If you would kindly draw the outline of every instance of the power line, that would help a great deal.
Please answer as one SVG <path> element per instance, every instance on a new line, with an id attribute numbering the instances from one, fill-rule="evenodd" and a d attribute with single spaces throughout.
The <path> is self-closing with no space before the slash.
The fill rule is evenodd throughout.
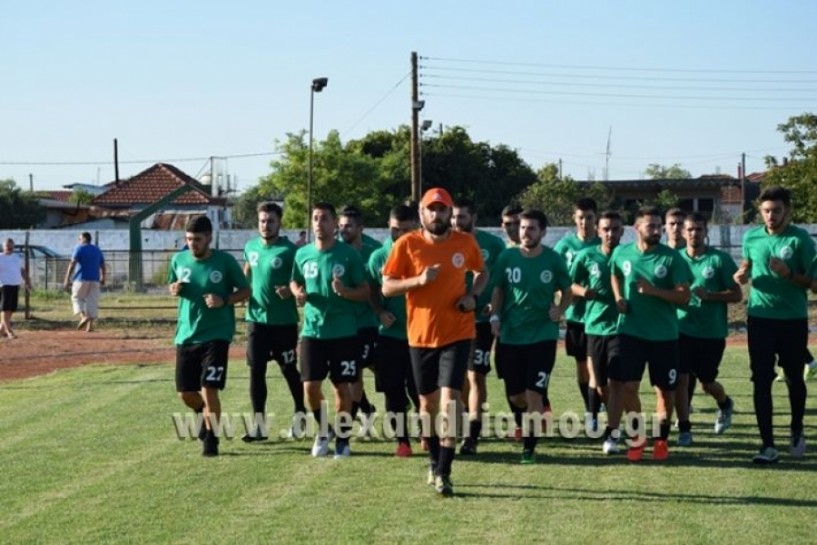
<path id="1" fill-rule="evenodd" d="M 409 71 L 398 81 L 379 99 L 356 121 L 347 129 L 341 134 L 346 134 L 350 132 L 370 114 L 374 110 L 392 94 L 411 75 L 411 71 Z"/>
<path id="2" fill-rule="evenodd" d="M 202 160 L 209 161 L 211 157 L 217 159 L 229 159 L 233 158 L 237 159 L 264 156 L 280 155 L 284 152 L 261 152 L 259 153 L 251 153 L 183 158 L 157 159 L 146 159 L 119 161 L 119 164 L 143 164 L 197 162 Z M 111 160 L 105 161 L 0 161 L 0 165 L 7 166 L 104 166 L 112 164 Z"/>

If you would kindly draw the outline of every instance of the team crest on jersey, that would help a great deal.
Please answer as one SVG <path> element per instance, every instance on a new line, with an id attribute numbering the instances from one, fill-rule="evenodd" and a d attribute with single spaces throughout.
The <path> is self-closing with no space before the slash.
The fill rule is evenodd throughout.
<path id="1" fill-rule="evenodd" d="M 597 278 L 601 276 L 601 272 L 598 264 L 596 263 L 592 263 L 589 268 L 589 273 L 591 277 Z"/>
<path id="2" fill-rule="evenodd" d="M 332 273 L 333 277 L 339 277 L 343 276 L 345 272 L 345 268 L 344 265 L 340 264 L 335 264 L 332 268 Z"/>
<path id="3" fill-rule="evenodd" d="M 783 260 L 787 260 L 793 257 L 794 253 L 793 249 L 789 246 L 785 246 L 780 249 L 778 253 L 778 257 Z"/>
<path id="4" fill-rule="evenodd" d="M 458 252 L 452 255 L 452 264 L 457 268 L 462 268 L 464 264 L 465 259 L 463 254 Z"/>
<path id="5" fill-rule="evenodd" d="M 271 261 L 271 268 L 276 269 L 280 268 L 283 264 L 283 260 L 279 257 L 275 256 Z"/>
<path id="6" fill-rule="evenodd" d="M 553 277 L 553 273 L 549 270 L 545 270 L 540 273 L 540 279 L 542 283 L 548 284 L 552 281 Z"/>
<path id="7" fill-rule="evenodd" d="M 222 281 L 223 277 L 222 271 L 214 270 L 210 272 L 209 278 L 212 283 L 219 283 Z"/>
<path id="8" fill-rule="evenodd" d="M 706 279 L 710 279 L 714 277 L 715 273 L 715 272 L 714 268 L 710 266 L 707 266 L 703 268 L 702 272 L 702 276 Z"/>
<path id="9" fill-rule="evenodd" d="M 662 264 L 660 264 L 655 267 L 654 272 L 654 276 L 657 278 L 662 279 L 666 277 L 668 272 L 666 266 Z"/>
<path id="10" fill-rule="evenodd" d="M 625 276 L 629 276 L 632 270 L 632 266 L 631 261 L 627 260 L 623 262 L 622 266 L 622 270 Z"/>

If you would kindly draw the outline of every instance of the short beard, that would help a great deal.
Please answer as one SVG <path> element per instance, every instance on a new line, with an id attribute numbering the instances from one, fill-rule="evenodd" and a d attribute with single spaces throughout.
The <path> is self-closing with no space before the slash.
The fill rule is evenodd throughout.
<path id="1" fill-rule="evenodd" d="M 433 235 L 438 236 L 444 235 L 450 229 L 450 225 L 445 222 L 438 222 L 440 223 L 431 222 L 424 228 Z"/>

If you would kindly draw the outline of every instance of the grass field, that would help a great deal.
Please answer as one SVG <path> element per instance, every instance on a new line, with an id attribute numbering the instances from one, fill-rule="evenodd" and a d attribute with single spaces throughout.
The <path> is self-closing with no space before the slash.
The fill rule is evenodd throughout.
<path id="1" fill-rule="evenodd" d="M 598 441 L 549 439 L 540 444 L 537 466 L 518 465 L 520 445 L 506 440 L 483 440 L 478 458 L 457 458 L 454 467 L 455 499 L 438 499 L 425 483 L 426 460 L 417 447 L 412 459 L 394 459 L 392 443 L 352 441 L 353 456 L 348 460 L 312 459 L 308 454 L 311 441 L 277 441 L 248 445 L 239 440 L 222 441 L 220 458 L 203 459 L 198 441 L 177 440 L 170 415 L 183 409 L 175 394 L 172 365 L 85 367 L 0 385 L 0 458 L 4 475 L 0 482 L 0 543 L 427 543 L 432 541 L 469 543 L 628 543 L 650 541 L 665 543 L 808 543 L 814 540 L 817 493 L 817 455 L 793 462 L 788 456 L 788 406 L 785 385 L 775 384 L 776 434 L 782 462 L 771 468 L 753 467 L 749 462 L 758 445 L 744 348 L 728 349 L 720 378 L 736 402 L 735 426 L 722 437 L 711 434 L 715 404 L 698 393 L 694 403 L 695 444 L 687 449 L 672 448 L 668 462 L 631 465 L 622 456 L 602 457 Z M 579 407 L 572 362 L 560 355 L 550 387 L 555 413 Z M 223 405 L 226 412 L 248 412 L 247 370 L 242 361 L 233 361 Z M 270 369 L 270 412 L 288 417 L 292 408 L 277 368 Z M 815 400 L 809 398 L 805 433 L 815 447 Z M 490 400 L 496 410 L 505 410 L 499 382 L 490 376 Z M 653 406 L 653 395 L 645 389 L 644 408 Z M 377 393 L 375 404 L 382 408 L 382 397 Z"/>

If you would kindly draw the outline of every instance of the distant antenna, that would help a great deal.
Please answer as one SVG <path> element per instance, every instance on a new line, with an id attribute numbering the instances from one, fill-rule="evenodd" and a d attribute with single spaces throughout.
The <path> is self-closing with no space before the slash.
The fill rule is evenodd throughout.
<path id="1" fill-rule="evenodd" d="M 611 154 L 611 143 L 612 127 L 611 125 L 608 132 L 608 136 L 605 155 L 605 166 L 603 176 L 603 181 L 609 181 L 609 162 Z"/>

